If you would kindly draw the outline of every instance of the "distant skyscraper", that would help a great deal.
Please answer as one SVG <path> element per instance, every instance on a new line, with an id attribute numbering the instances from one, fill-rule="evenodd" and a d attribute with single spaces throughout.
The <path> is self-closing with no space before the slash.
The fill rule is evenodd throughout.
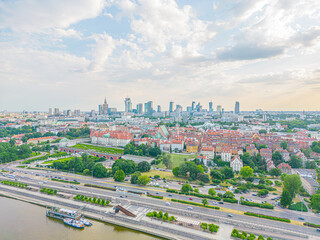
<path id="1" fill-rule="evenodd" d="M 169 105 L 169 112 L 173 112 L 174 110 L 174 102 L 171 101 Z"/>
<path id="2" fill-rule="evenodd" d="M 235 114 L 239 114 L 240 112 L 240 108 L 239 103 L 237 100 L 235 103 Z"/>
<path id="3" fill-rule="evenodd" d="M 178 112 L 182 112 L 182 106 L 180 105 L 176 105 L 176 111 Z"/>
<path id="4" fill-rule="evenodd" d="M 191 105 L 192 110 L 195 110 L 195 101 L 192 101 L 192 107 Z"/>
<path id="5" fill-rule="evenodd" d="M 54 110 L 54 114 L 57 115 L 59 115 L 59 108 L 55 108 Z"/>
<path id="6" fill-rule="evenodd" d="M 202 105 L 200 105 L 200 102 L 196 105 L 195 110 L 199 112 L 202 111 Z"/>
<path id="7" fill-rule="evenodd" d="M 74 110 L 74 116 L 80 116 L 81 114 L 80 110 L 79 109 L 75 109 L 77 110 Z"/>
<path id="8" fill-rule="evenodd" d="M 222 110 L 221 105 L 217 105 L 217 114 L 221 114 Z"/>
<path id="9" fill-rule="evenodd" d="M 161 106 L 159 104 L 157 107 L 157 112 L 161 112 Z"/>
<path id="10" fill-rule="evenodd" d="M 70 109 L 68 110 L 67 111 L 67 116 L 70 116 L 68 117 L 72 116 L 72 113 Z"/>
<path id="11" fill-rule="evenodd" d="M 213 102 L 209 102 L 209 112 L 212 112 L 213 110 Z"/>
<path id="12" fill-rule="evenodd" d="M 99 105 L 99 114 L 102 115 L 108 115 L 108 105 L 105 97 L 104 103 L 101 105 Z"/>
<path id="13" fill-rule="evenodd" d="M 51 117 L 54 113 L 52 108 L 49 108 L 49 115 L 51 115 Z"/>
<path id="14" fill-rule="evenodd" d="M 150 101 L 146 103 L 145 104 L 145 113 L 148 114 L 152 114 L 153 112 L 153 103 L 154 102 Z"/>
<path id="15" fill-rule="evenodd" d="M 125 112 L 132 112 L 132 106 L 131 99 L 129 98 L 125 98 Z"/>
<path id="16" fill-rule="evenodd" d="M 138 104 L 137 105 L 137 114 L 142 114 L 143 112 L 143 105 L 144 104 L 140 103 Z"/>

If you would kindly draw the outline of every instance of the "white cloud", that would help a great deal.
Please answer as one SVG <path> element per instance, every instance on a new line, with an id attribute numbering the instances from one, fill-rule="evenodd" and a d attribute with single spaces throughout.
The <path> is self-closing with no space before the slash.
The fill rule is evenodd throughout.
<path id="1" fill-rule="evenodd" d="M 105 6 L 104 0 L 70 0 L 66 1 L 60 0 L 19 0 L 15 1 L 9 1 L 2 5 L 0 9 L 0 28 L 9 28 L 16 31 L 35 32 L 42 32 L 52 28 L 66 28 L 73 24 L 85 19 L 93 18 L 99 15 Z"/>

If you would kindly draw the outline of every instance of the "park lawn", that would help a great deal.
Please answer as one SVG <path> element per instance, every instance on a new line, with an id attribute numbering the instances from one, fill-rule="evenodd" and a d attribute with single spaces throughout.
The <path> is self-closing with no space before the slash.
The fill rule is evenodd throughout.
<path id="1" fill-rule="evenodd" d="M 123 150 L 121 149 L 107 147 L 91 145 L 89 144 L 77 144 L 71 147 L 72 148 L 82 149 L 85 150 L 93 150 L 95 151 L 107 153 L 119 155 L 119 154 L 123 154 Z"/>
<path id="2" fill-rule="evenodd" d="M 65 162 L 70 160 L 74 157 L 67 157 L 69 158 L 65 158 L 54 160 L 45 161 L 43 164 L 53 164 L 55 162 Z"/>
<path id="3" fill-rule="evenodd" d="M 196 158 L 199 155 L 197 154 L 187 155 L 183 155 L 171 153 L 172 154 L 168 154 L 171 156 L 171 160 L 172 162 L 173 168 L 181 166 L 179 165 L 185 162 L 185 157 L 187 160 Z M 156 165 L 156 167 L 161 168 L 166 168 L 164 164 L 161 162 L 160 164 Z"/>
<path id="4" fill-rule="evenodd" d="M 150 170 L 152 171 L 142 173 L 142 175 L 144 175 L 154 177 L 155 175 L 159 175 L 161 177 L 159 178 L 164 178 L 177 181 L 186 181 L 187 179 L 174 176 L 172 173 L 172 172 L 161 171 L 157 170 Z"/>
<path id="5" fill-rule="evenodd" d="M 32 152 L 31 155 L 31 157 L 33 157 L 37 156 L 41 154 L 40 152 Z"/>

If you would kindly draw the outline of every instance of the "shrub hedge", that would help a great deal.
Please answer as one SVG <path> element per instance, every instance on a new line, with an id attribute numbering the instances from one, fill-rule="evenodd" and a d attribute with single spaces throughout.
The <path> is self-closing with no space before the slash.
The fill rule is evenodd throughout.
<path id="1" fill-rule="evenodd" d="M 320 225 L 311 223 L 309 222 L 305 222 L 304 225 L 307 226 L 315 228 L 320 228 Z"/>
<path id="2" fill-rule="evenodd" d="M 147 194 L 148 197 L 150 197 L 158 199 L 163 199 L 163 196 L 159 196 Z"/>
<path id="3" fill-rule="evenodd" d="M 246 212 L 243 214 L 250 216 L 252 216 L 262 218 L 273 220 L 284 222 L 286 222 L 290 223 L 291 221 L 290 219 L 284 218 L 275 217 L 267 215 L 253 213 L 251 212 Z"/>
<path id="4" fill-rule="evenodd" d="M 199 203 L 193 202 L 182 200 L 175 199 L 171 199 L 171 201 L 176 202 L 187 204 L 198 206 L 203 207 L 214 209 L 218 210 L 221 208 L 219 207 L 212 206 L 210 205 L 204 206 L 203 204 Z"/>
<path id="5" fill-rule="evenodd" d="M 224 203 L 225 202 L 234 203 L 238 203 L 238 200 L 234 198 L 223 198 Z"/>
<path id="6" fill-rule="evenodd" d="M 262 204 L 253 202 L 245 201 L 241 201 L 241 205 L 243 205 L 255 207 L 270 209 L 274 209 L 274 206 L 272 204 L 268 203 L 266 203 Z"/>

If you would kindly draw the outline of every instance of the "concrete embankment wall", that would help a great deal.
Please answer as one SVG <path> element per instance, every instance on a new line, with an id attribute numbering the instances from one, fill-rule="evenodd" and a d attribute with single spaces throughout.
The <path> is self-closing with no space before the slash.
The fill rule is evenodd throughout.
<path id="1" fill-rule="evenodd" d="M 210 239 L 201 236 L 190 234 L 185 231 L 176 230 L 162 226 L 157 224 L 153 224 L 145 221 L 137 221 L 133 219 L 128 219 L 127 217 L 119 215 L 107 213 L 101 210 L 97 210 L 92 208 L 85 207 L 81 212 L 87 217 L 104 222 L 116 225 L 145 233 L 167 239 L 178 240 L 186 240 L 193 239 L 206 240 Z M 11 187 L 4 186 L 0 186 L 0 195 L 13 198 L 19 200 L 42 206 L 68 207 L 74 209 L 79 209 L 83 204 L 77 202 L 69 201 L 55 197 L 43 195 L 37 193 L 29 192 L 26 190 L 19 189 L 15 189 Z"/>

